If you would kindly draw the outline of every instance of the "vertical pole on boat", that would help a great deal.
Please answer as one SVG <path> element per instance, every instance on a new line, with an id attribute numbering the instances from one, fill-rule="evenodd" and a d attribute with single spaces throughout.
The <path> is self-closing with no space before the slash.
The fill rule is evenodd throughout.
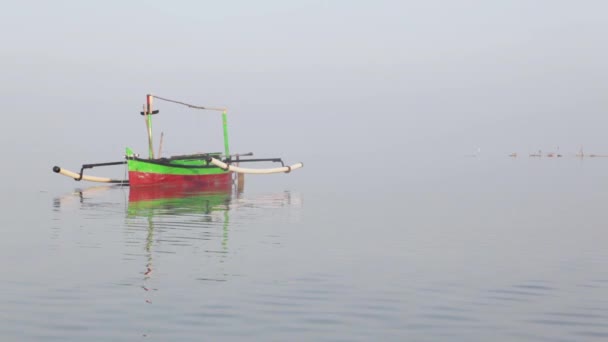
<path id="1" fill-rule="evenodd" d="M 238 193 L 242 193 L 244 190 L 244 173 L 237 173 L 237 191 Z M 240 156 L 239 154 L 236 154 L 236 165 L 239 166 L 239 162 Z"/>
<path id="2" fill-rule="evenodd" d="M 147 102 L 147 107 L 145 113 L 147 121 L 148 134 L 149 148 L 149 159 L 153 159 L 154 157 L 152 129 L 152 121 L 151 117 L 152 113 L 152 100 L 152 95 L 148 94 L 147 96 L 146 94 Z"/>
<path id="3" fill-rule="evenodd" d="M 158 150 L 158 154 L 156 154 L 160 157 L 158 158 L 161 158 L 162 152 L 162 148 L 163 142 L 164 132 L 161 132 L 159 146 Z"/>
<path id="4" fill-rule="evenodd" d="M 228 137 L 227 120 L 227 114 L 225 110 L 222 113 L 223 133 L 225 154 L 226 158 L 230 158 L 229 143 Z"/>

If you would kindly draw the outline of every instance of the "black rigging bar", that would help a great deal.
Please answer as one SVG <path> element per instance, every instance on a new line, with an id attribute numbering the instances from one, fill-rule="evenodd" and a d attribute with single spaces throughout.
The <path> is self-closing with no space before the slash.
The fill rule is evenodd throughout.
<path id="1" fill-rule="evenodd" d="M 100 166 L 107 166 L 118 165 L 122 165 L 127 163 L 127 161 L 122 161 L 118 162 L 111 162 L 103 163 L 87 164 L 83 164 L 82 166 L 79 174 L 79 178 L 74 180 L 78 181 L 82 180 L 83 174 L 84 169 L 88 169 Z"/>

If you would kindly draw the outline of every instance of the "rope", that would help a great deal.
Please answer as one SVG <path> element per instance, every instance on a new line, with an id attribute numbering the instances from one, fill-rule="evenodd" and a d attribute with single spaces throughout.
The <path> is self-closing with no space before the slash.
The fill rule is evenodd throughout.
<path id="1" fill-rule="evenodd" d="M 179 101 L 165 98 L 154 95 L 150 95 L 154 98 L 168 102 L 170 102 L 186 106 L 190 108 L 196 109 L 207 110 L 212 110 L 224 112 L 228 109 L 227 108 L 221 107 L 210 107 L 198 106 Z"/>

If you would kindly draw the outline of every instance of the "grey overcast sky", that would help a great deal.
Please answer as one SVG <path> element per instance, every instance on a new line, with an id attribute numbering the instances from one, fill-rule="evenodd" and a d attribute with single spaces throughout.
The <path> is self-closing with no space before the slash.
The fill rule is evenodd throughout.
<path id="1" fill-rule="evenodd" d="M 598 153 L 608 153 L 606 110 L 608 106 L 608 46 L 606 42 L 608 1 L 515 0 L 493 1 L 145 1 L 9 1 L 4 3 L 0 19 L 0 60 L 3 128 L 2 143 L 16 159 L 26 150 L 41 170 L 54 163 L 73 164 L 119 159 L 126 145 L 145 152 L 145 130 L 138 112 L 147 92 L 203 105 L 228 105 L 233 151 L 255 151 L 259 155 L 281 155 L 287 159 L 323 163 L 340 156 L 353 162 L 370 155 L 386 157 L 405 153 L 423 158 L 431 154 L 464 155 L 482 147 L 483 153 L 501 155 L 515 151 L 522 153 L 560 148 L 562 152 L 574 154 L 581 145 Z M 159 103 L 161 111 L 156 128 L 165 132 L 169 151 L 187 152 L 191 142 L 220 136 L 219 119 L 211 114 L 192 118 L 186 109 Z M 198 124 L 214 126 L 203 132 Z"/>

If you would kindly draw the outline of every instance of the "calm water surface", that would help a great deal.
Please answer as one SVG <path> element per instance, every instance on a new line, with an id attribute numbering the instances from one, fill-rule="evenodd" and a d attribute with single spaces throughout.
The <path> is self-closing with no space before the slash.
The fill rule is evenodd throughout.
<path id="1" fill-rule="evenodd" d="M 17 190 L 8 187 L 2 199 L 2 240 L 0 244 L 0 334 L 2 341 L 165 340 L 366 341 L 375 339 L 425 341 L 608 341 L 608 230 L 606 159 L 583 163 L 570 159 L 534 162 L 527 159 L 511 160 L 507 158 L 493 161 L 466 159 L 436 165 L 422 173 L 415 169 L 400 175 L 384 171 L 383 179 L 362 181 L 352 174 L 322 180 L 314 170 L 291 185 L 286 177 L 276 184 L 271 179 L 251 177 L 244 192 L 185 193 L 137 191 L 118 187 L 85 187 L 74 191 L 74 183 L 64 181 L 65 190 Z M 379 171 L 370 167 L 359 175 Z"/>

